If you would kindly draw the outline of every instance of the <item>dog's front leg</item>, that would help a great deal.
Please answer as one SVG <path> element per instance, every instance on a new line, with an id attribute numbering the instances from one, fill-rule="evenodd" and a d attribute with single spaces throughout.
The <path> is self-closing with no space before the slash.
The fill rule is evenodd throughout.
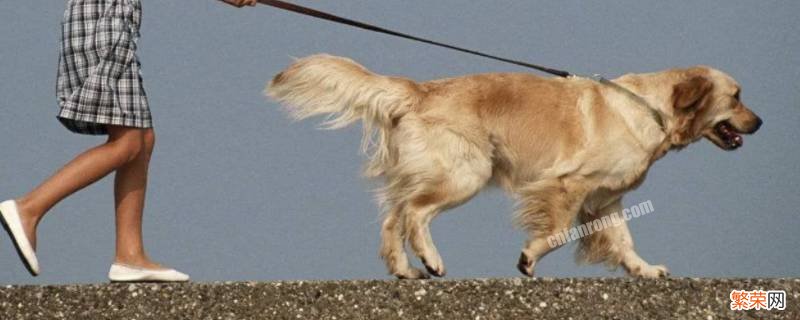
<path id="1" fill-rule="evenodd" d="M 611 204 L 599 210 L 597 215 L 589 215 L 583 212 L 580 217 L 580 223 L 598 225 L 594 220 L 600 220 L 607 228 L 602 228 L 581 239 L 579 251 L 579 256 L 585 261 L 591 263 L 605 262 L 612 267 L 622 265 L 630 276 L 652 278 L 666 277 L 669 273 L 667 268 L 662 265 L 651 265 L 641 258 L 635 251 L 633 241 L 622 212 L 621 198 Z"/>
<path id="2" fill-rule="evenodd" d="M 529 237 L 518 261 L 517 268 L 524 274 L 530 277 L 534 277 L 534 271 L 537 261 L 550 252 L 565 244 L 552 241 L 552 237 L 571 226 L 587 194 L 585 188 L 579 183 L 570 182 L 562 179 L 555 179 L 533 182 L 521 189 L 519 209 L 516 215 L 516 222 L 528 231 Z"/>

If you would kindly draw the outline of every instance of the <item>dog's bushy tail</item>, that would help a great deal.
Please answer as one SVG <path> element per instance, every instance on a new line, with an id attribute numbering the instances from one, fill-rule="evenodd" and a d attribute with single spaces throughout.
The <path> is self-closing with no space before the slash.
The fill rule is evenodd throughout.
<path id="1" fill-rule="evenodd" d="M 297 60 L 285 70 L 276 75 L 269 84 L 266 91 L 267 95 L 283 103 L 293 118 L 299 120 L 318 115 L 328 115 L 327 120 L 323 124 L 324 128 L 335 129 L 342 128 L 359 120 L 363 121 L 364 135 L 362 141 L 362 150 L 370 156 L 370 161 L 365 171 L 366 176 L 378 176 L 383 174 L 391 160 L 388 145 L 389 131 L 393 125 L 393 121 L 410 112 L 420 99 L 418 85 L 410 80 L 383 76 L 375 74 L 350 59 L 321 54 L 311 56 Z"/>

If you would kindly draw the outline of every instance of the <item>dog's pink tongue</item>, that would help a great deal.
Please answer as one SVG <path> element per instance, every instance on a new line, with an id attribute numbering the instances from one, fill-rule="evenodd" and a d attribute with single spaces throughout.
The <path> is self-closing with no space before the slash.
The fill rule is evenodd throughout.
<path id="1" fill-rule="evenodd" d="M 733 137 L 732 141 L 739 146 L 743 145 L 743 139 L 740 135 L 733 133 L 734 137 Z"/>
<path id="2" fill-rule="evenodd" d="M 743 139 L 740 135 L 733 131 L 733 130 L 728 124 L 724 123 L 722 123 L 720 127 L 720 132 L 725 136 L 726 140 L 727 140 L 736 147 L 742 146 L 743 144 Z"/>

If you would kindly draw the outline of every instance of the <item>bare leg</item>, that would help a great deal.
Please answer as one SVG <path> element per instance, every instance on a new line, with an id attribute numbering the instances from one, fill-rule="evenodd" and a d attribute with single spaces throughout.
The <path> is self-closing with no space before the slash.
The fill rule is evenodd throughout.
<path id="1" fill-rule="evenodd" d="M 116 251 L 115 262 L 153 269 L 162 267 L 148 259 L 145 252 L 142 237 L 142 221 L 147 183 L 149 164 L 155 142 L 155 135 L 153 129 L 143 130 L 143 149 L 134 159 L 118 168 L 116 172 L 114 189 L 115 197 L 116 219 Z"/>
<path id="2" fill-rule="evenodd" d="M 35 248 L 36 238 L 36 227 L 46 213 L 61 200 L 79 190 L 97 181 L 127 162 L 131 161 L 140 152 L 142 144 L 142 133 L 138 130 L 116 127 L 109 127 L 109 137 L 106 143 L 91 149 L 79 155 L 32 191 L 17 200 L 26 234 Z"/>
<path id="3" fill-rule="evenodd" d="M 36 229 L 40 221 L 51 208 L 68 196 L 101 179 L 110 173 L 119 169 L 118 178 L 115 184 L 118 211 L 122 211 L 117 217 L 118 235 L 118 249 L 117 260 L 146 267 L 156 265 L 146 263 L 148 260 L 141 249 L 141 210 L 136 214 L 131 214 L 136 208 L 135 203 L 144 201 L 144 186 L 146 182 L 146 170 L 153 144 L 153 131 L 114 126 L 109 126 L 109 136 L 107 142 L 82 153 L 30 192 L 17 200 L 24 228 L 32 246 L 36 247 Z M 129 255 L 124 259 L 120 259 L 120 252 L 141 252 L 138 257 L 133 258 Z M 138 176 L 139 180 L 131 179 L 130 176 Z"/>

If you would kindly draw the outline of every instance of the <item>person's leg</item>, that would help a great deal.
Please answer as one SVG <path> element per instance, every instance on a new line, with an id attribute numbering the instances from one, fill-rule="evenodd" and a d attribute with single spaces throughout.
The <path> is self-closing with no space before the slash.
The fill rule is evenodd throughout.
<path id="1" fill-rule="evenodd" d="M 142 237 L 142 221 L 147 183 L 149 163 L 155 143 L 155 135 L 153 129 L 147 129 L 143 135 L 143 149 L 136 158 L 117 169 L 115 180 L 116 234 L 117 232 L 115 263 L 120 263 L 152 269 L 160 268 L 161 266 L 149 260 L 145 252 Z"/>
<path id="2" fill-rule="evenodd" d="M 35 249 L 36 243 L 36 227 L 46 213 L 61 200 L 75 192 L 95 182 L 125 164 L 139 157 L 143 149 L 144 131 L 140 129 L 110 126 L 108 127 L 109 135 L 107 142 L 82 153 L 26 195 L 16 200 L 20 212 L 22 223 L 28 238 Z"/>

